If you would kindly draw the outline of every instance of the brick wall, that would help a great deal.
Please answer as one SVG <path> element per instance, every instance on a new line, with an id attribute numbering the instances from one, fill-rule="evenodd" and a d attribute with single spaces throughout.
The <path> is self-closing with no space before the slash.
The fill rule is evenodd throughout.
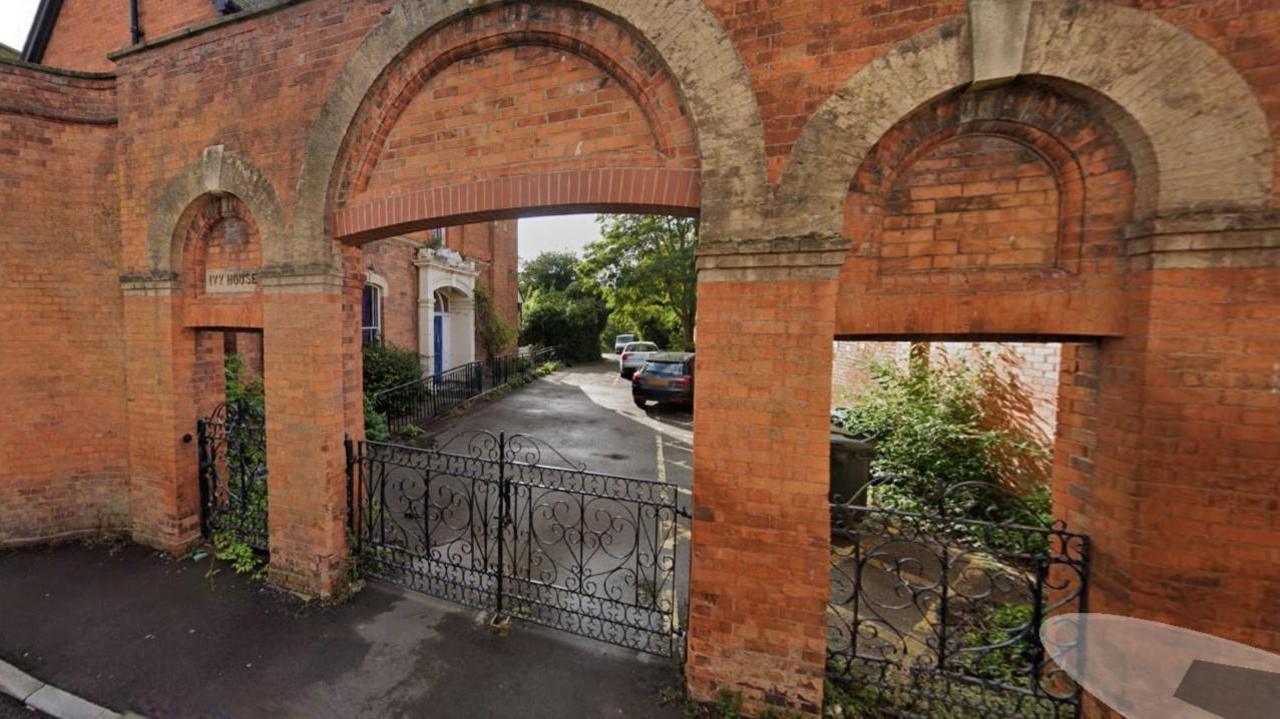
<path id="1" fill-rule="evenodd" d="M 880 251 L 882 272 L 979 267 L 1025 266 L 1050 266 L 1057 257 L 1059 196 L 1056 176 L 1041 156 L 1031 149 L 1008 138 L 987 135 L 962 136 L 940 143 L 899 173 L 886 197 Z"/>
<path id="2" fill-rule="evenodd" d="M 1014 342 L 988 343 L 934 342 L 926 344 L 931 362 L 961 361 L 970 363 L 988 361 L 997 372 L 1011 401 L 1010 408 L 1017 410 L 1018 420 L 1028 420 L 1027 428 L 1046 441 L 1046 449 L 1051 448 L 1057 425 L 1057 411 L 1062 345 L 1058 343 Z M 869 342 L 835 341 L 833 345 L 832 406 L 845 405 L 853 401 L 860 391 L 871 386 L 874 381 L 867 370 L 874 363 L 892 362 L 904 367 L 910 355 L 912 344 L 907 342 Z"/>
<path id="3" fill-rule="evenodd" d="M 116 65 L 106 57 L 108 53 L 127 46 L 130 40 L 128 3 L 106 3 L 95 0 L 64 0 L 59 16 L 46 48 L 43 63 L 53 67 L 84 71 L 111 71 Z"/>
<path id="4" fill-rule="evenodd" d="M 389 343 L 418 351 L 418 269 L 413 263 L 417 249 L 432 242 L 430 232 L 417 232 L 407 236 L 375 241 L 361 246 L 363 267 L 382 276 L 388 282 L 388 294 L 384 296 L 383 313 L 384 338 Z M 478 281 L 491 289 L 497 314 L 514 330 L 518 322 L 517 289 L 517 220 L 500 221 L 451 226 L 445 229 L 445 245 L 459 252 L 467 259 L 475 262 L 480 275 Z M 482 358 L 486 355 L 478 340 L 475 357 Z"/>
<path id="5" fill-rule="evenodd" d="M 420 243 L 406 238 L 389 238 L 364 245 L 361 249 L 363 269 L 377 273 L 387 282 L 387 291 L 383 297 L 382 318 L 383 338 L 386 343 L 418 352 L 418 269 L 413 263 Z"/>
<path id="6" fill-rule="evenodd" d="M 480 272 L 478 282 L 488 287 L 492 295 L 495 309 L 502 321 L 514 331 L 518 326 L 518 223 L 515 219 L 449 227 L 446 234 L 446 244 L 477 263 L 477 268 Z M 485 350 L 477 337 L 476 358 L 485 358 Z M 507 350 L 514 350 L 516 341 L 514 336 Z"/>
<path id="7" fill-rule="evenodd" d="M 493 176 L 532 175 L 549 170 L 662 167 L 697 168 L 692 130 L 680 107 L 679 96 L 669 79 L 654 64 L 653 54 L 622 28 L 595 28 L 593 32 L 610 34 L 608 46 L 572 43 L 556 48 L 554 37 L 582 37 L 585 13 L 567 6 L 518 3 L 507 9 L 479 12 L 470 23 L 447 26 L 416 48 L 397 70 L 405 80 L 388 80 L 388 93 L 394 90 L 400 102 L 365 122 L 373 142 L 355 145 L 343 184 L 344 194 L 357 203 L 414 189 L 430 176 L 432 185 L 451 185 Z M 501 39 L 484 41 L 483 50 L 470 47 L 495 29 L 520 24 L 525 32 L 542 34 L 550 46 L 515 44 Z M 431 73 L 423 72 L 445 48 L 461 59 Z M 642 91 L 631 85 L 644 82 Z"/>
<path id="8" fill-rule="evenodd" d="M 1115 334 L 1123 330 L 1123 229 L 1132 212 L 1134 172 L 1128 153 L 1115 131 L 1076 99 L 1035 81 L 1022 81 L 980 93 L 948 93 L 903 118 L 879 140 L 855 177 L 846 205 L 845 233 L 859 242 L 843 264 L 838 324 L 841 335 L 901 334 L 925 337 L 964 334 L 1084 335 Z"/>
<path id="9" fill-rule="evenodd" d="M 0 544 L 125 529 L 128 505 L 122 309 L 117 279 L 120 269 L 120 242 L 115 218 L 114 129 L 110 124 L 85 124 L 83 120 L 102 121 L 104 108 L 111 106 L 111 85 L 107 80 L 50 75 L 0 63 L 0 239 L 0 394 L 5 400 L 5 419 L 0 422 Z"/>
<path id="10" fill-rule="evenodd" d="M 118 59 L 119 81 L 38 74 L 0 65 L 1 178 L 15 200 L 0 208 L 7 234 L 0 319 L 19 348 L 6 387 L 59 454 L 31 452 L 26 427 L 0 426 L 5 499 L 20 495 L 29 526 L 81 528 L 122 515 L 125 500 L 108 490 L 124 468 L 111 452 L 125 441 L 119 376 L 108 376 L 123 335 L 128 341 L 130 484 L 135 537 L 163 546 L 189 532 L 191 454 L 179 441 L 190 427 L 194 340 L 177 296 L 136 285 L 123 301 L 125 326 L 109 327 L 120 305 L 113 277 L 155 271 L 151 229 L 169 185 L 212 144 L 248 159 L 281 197 L 283 226 L 302 230 L 263 237 L 302 280 L 280 279 L 263 301 L 272 475 L 289 478 L 271 490 L 284 522 L 272 522 L 275 576 L 292 587 L 332 589 L 342 558 L 341 437 L 359 433 L 358 252 L 343 251 L 344 272 L 336 281 L 307 264 L 335 249 L 321 241 L 357 195 L 426 186 L 479 187 L 427 220 L 437 224 L 464 223 L 483 193 L 514 187 L 525 193 L 500 198 L 503 213 L 538 205 L 542 193 L 580 199 L 547 179 L 650 178 L 655 167 L 695 173 L 717 192 L 684 188 L 684 207 L 699 206 L 708 227 L 732 228 L 703 272 L 700 385 L 697 445 L 694 570 L 689 677 L 703 698 L 719 686 L 747 686 L 752 699 L 802 707 L 820 698 L 824 472 L 830 338 L 1088 337 L 1097 343 L 1068 351 L 1059 416 L 1059 505 L 1095 534 L 1097 606 L 1171 617 L 1271 648 L 1280 643 L 1262 608 L 1275 602 L 1274 579 L 1257 570 L 1274 557 L 1276 409 L 1273 349 L 1276 262 L 1265 208 L 1221 193 L 1250 190 L 1200 146 L 1204 134 L 1159 124 L 1171 118 L 1217 119 L 1226 138 L 1250 123 L 1239 96 L 1215 96 L 1239 72 L 1271 132 L 1247 159 L 1277 158 L 1280 6 L 1224 0 L 1137 3 L 1191 33 L 1160 48 L 1170 53 L 1211 45 L 1231 65 L 1198 75 L 1194 99 L 1151 91 L 1131 109 L 1161 128 L 1159 164 L 1106 119 L 1131 117 L 1085 89 L 1022 80 L 984 92 L 929 91 L 919 107 L 895 107 L 966 64 L 967 58 L 927 54 L 934 39 L 965 47 L 964 2 L 836 3 L 813 0 L 708 0 L 703 6 L 610 2 L 599 14 L 578 5 L 416 2 L 414 13 L 389 13 L 391 1 L 308 0 Z M 883 200 L 958 151 L 968 175 L 989 166 L 1057 177 L 1057 247 L 1050 263 L 1043 234 L 1049 198 L 1017 197 L 1019 186 L 955 189 L 956 206 L 917 211 Z M 828 99 L 859 105 L 825 127 L 839 147 L 817 159 L 859 176 L 799 193 L 814 200 L 798 218 L 752 185 L 752 173 L 782 178 L 797 139 Z M 126 16 L 68 20 L 105 4 L 70 0 L 49 57 L 80 68 L 109 68 L 101 53 L 127 37 Z M 1244 218 L 1213 213 L 1200 233 L 1120 231 L 1134 216 L 1135 194 L 1154 188 L 1199 199 L 1196 211 L 1249 210 Z M 968 233 L 928 240 L 929 268 L 883 268 L 886 222 L 963 223 Z M 1111 93 L 1132 90 L 1113 73 L 1158 72 L 1179 56 L 1137 67 L 1120 50 L 1108 57 L 1071 45 L 1042 60 L 1050 70 L 1070 62 Z M 402 43 L 352 123 L 329 134 L 325 97 L 363 96 L 365 86 L 340 84 L 368 69 L 379 42 Z M 860 92 L 831 93 L 900 43 L 883 104 Z M 459 20 L 358 46 L 374 26 L 467 5 Z M 849 252 L 838 286 L 825 286 L 827 255 L 844 251 L 832 216 L 847 190 Z M 302 170 L 311 140 L 332 134 L 339 171 L 318 180 Z M 787 379 L 758 387 L 739 378 L 740 336 L 768 352 L 752 370 Z M 1185 263 L 1126 278 L 1135 252 L 1156 241 L 1188 244 L 1145 253 Z M 1106 3 L 1062 3 L 1061 41 Z M 1168 28 L 1127 21 L 1089 36 L 1101 46 L 1115 33 Z M 919 75 L 899 61 L 913 56 L 951 61 Z M 83 282 L 71 286 L 46 277 L 50 257 Z M 1025 222 L 1037 225 L 977 238 L 986 225 Z M 878 145 L 866 160 L 840 153 L 858 142 Z M 1010 163 L 1010 142 L 1040 157 Z M 309 192 L 329 199 L 328 210 L 302 205 Z M 546 142 L 520 139 L 517 117 Z M 503 128 L 513 146 L 496 142 L 486 128 Z M 515 182 L 540 168 L 567 172 Z M 638 39 L 636 27 L 654 29 L 652 46 Z M 569 172 L 594 163 L 608 175 Z M 808 237 L 816 218 L 828 237 Z M 1158 173 L 1139 188 L 1137 170 Z M 804 230 L 774 230 L 783 218 Z M 384 233 L 385 217 L 363 228 Z M 743 432 L 759 445 L 742 452 Z"/>
<path id="11" fill-rule="evenodd" d="M 152 40 L 192 25 L 221 17 L 215 10 L 211 0 L 138 0 L 139 10 L 139 23 L 145 35 L 144 40 Z M 251 2 L 241 2 L 241 7 L 249 7 L 255 3 Z"/>

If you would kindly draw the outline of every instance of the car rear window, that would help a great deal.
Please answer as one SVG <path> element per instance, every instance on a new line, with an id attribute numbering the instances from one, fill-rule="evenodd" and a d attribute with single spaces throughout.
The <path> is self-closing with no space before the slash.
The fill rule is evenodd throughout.
<path id="1" fill-rule="evenodd" d="M 625 351 L 632 352 L 650 352 L 657 351 L 658 347 L 654 344 L 650 343 L 632 343 L 625 346 Z"/>
<path id="2" fill-rule="evenodd" d="M 621 335 L 617 336 L 616 341 L 621 342 L 628 342 L 634 340 L 635 335 L 629 334 Z"/>
<path id="3" fill-rule="evenodd" d="M 684 362 L 647 362 L 642 370 L 644 374 L 660 376 L 682 376 L 684 373 Z"/>

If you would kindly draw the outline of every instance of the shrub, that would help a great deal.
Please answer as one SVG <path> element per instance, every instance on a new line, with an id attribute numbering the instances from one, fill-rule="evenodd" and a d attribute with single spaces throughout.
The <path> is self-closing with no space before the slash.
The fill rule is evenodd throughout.
<path id="1" fill-rule="evenodd" d="M 247 409 L 251 411 L 255 409 L 264 412 L 264 387 L 262 378 L 252 375 L 249 371 L 244 356 L 238 353 L 226 355 L 224 362 L 224 373 L 227 403 L 241 411 Z"/>
<path id="2" fill-rule="evenodd" d="M 600 359 L 599 332 L 603 329 L 608 312 L 602 299 L 590 293 L 560 292 L 545 290 L 537 292 L 527 300 L 523 312 L 520 339 L 521 343 L 560 348 L 565 358 L 571 361 L 594 361 Z"/>
<path id="3" fill-rule="evenodd" d="M 366 393 L 363 398 L 363 402 L 366 439 L 381 442 L 389 441 L 391 437 L 387 419 L 384 413 L 375 410 L 370 394 Z"/>
<path id="4" fill-rule="evenodd" d="M 1016 603 L 1001 606 L 984 605 L 980 616 L 960 637 L 960 646 L 966 650 L 957 657 L 959 668 L 969 675 L 1006 684 L 1012 684 L 1025 679 L 1034 665 L 1038 644 L 1035 637 L 1037 628 L 1032 626 L 1034 609 L 1030 604 Z"/>
<path id="5" fill-rule="evenodd" d="M 877 449 L 873 469 L 877 475 L 892 478 L 892 482 L 875 488 L 875 500 L 881 505 L 906 511 L 933 512 L 933 501 L 943 487 L 972 482 L 1003 486 L 1014 496 L 975 490 L 949 495 L 950 509 L 960 516 L 1038 526 L 1048 522 L 1049 506 L 1043 476 L 1030 475 L 1028 468 L 1041 468 L 1050 456 L 1042 441 L 1023 427 L 999 421 L 1008 417 L 997 409 L 1009 404 L 999 393 L 1007 389 L 996 376 L 996 368 L 988 362 L 941 361 L 931 364 L 926 358 L 912 355 L 905 366 L 890 362 L 871 364 L 873 387 L 859 394 L 850 406 L 834 410 L 833 421 L 848 431 L 874 440 Z M 991 532 L 972 536 L 980 544 L 991 545 Z"/>
<path id="6" fill-rule="evenodd" d="M 422 379 L 422 369 L 420 356 L 416 351 L 387 344 L 372 346 L 366 346 L 363 351 L 363 370 L 364 390 L 366 394 L 373 395 L 386 389 L 417 380 Z"/>

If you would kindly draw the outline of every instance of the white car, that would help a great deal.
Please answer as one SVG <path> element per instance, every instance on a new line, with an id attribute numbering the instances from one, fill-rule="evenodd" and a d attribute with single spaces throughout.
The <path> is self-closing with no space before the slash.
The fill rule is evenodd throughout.
<path id="1" fill-rule="evenodd" d="M 619 368 L 621 377 L 629 379 L 642 367 L 651 355 L 661 352 L 660 348 L 655 343 L 639 341 L 625 344 L 619 356 Z"/>
<path id="2" fill-rule="evenodd" d="M 623 350 L 626 344 L 636 341 L 636 336 L 633 334 L 620 334 L 615 337 L 614 348 L 614 354 L 620 354 Z"/>

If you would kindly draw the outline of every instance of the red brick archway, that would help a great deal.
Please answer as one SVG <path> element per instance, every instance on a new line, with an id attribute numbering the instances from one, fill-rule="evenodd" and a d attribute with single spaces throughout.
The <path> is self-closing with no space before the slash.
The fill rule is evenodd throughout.
<path id="1" fill-rule="evenodd" d="M 1069 447 L 1058 454 L 1065 510 L 1099 545 L 1095 606 L 1176 622 L 1273 649 L 1280 635 L 1268 619 L 1280 582 L 1257 568 L 1276 553 L 1278 400 L 1280 187 L 1275 182 L 1280 105 L 1272 78 L 1276 11 L 1264 5 L 1191 1 L 1142 9 L 1100 0 L 1039 0 L 1030 3 L 926 2 L 907 11 L 822 0 L 761 3 L 702 0 L 312 0 L 277 3 L 198 24 L 113 53 L 114 73 L 94 75 L 0 62 L 0 182 L 17 199 L 0 207 L 14 240 L 0 256 L 11 398 L 50 441 L 31 447 L 25 423 L 0 428 L 0 542 L 121 530 L 155 547 L 179 548 L 193 535 L 178 496 L 191 477 L 191 324 L 259 322 L 264 331 L 271 475 L 288 484 L 273 494 L 272 582 L 315 595 L 335 591 L 346 571 L 343 435 L 360 430 L 359 373 L 341 252 L 384 234 L 454 221 L 571 209 L 645 209 L 697 214 L 704 230 L 699 263 L 699 406 L 688 678 L 695 697 L 741 689 L 752 711 L 769 702 L 816 714 L 823 694 L 828 387 L 832 336 L 1092 338 L 1071 360 Z M 261 319 L 232 317 L 229 303 L 200 318 L 185 315 L 180 246 L 196 198 L 230 195 L 242 201 L 261 234 Z M 936 163 L 1010 155 L 1000 167 L 1057 189 L 1057 202 L 961 184 L 945 208 L 901 204 Z M 598 85 L 594 103 L 563 107 L 563 96 L 465 98 L 483 73 L 552 63 Z M 1007 103 L 980 117 L 938 111 L 962 88 L 959 104 L 1051 90 L 1094 137 L 1022 118 L 1025 107 Z M 1016 214 L 960 225 L 987 246 L 966 248 L 947 234 L 885 236 L 966 211 Z M 129 40 L 64 12 L 56 37 L 84 39 L 97 59 Z M 849 218 L 851 182 L 865 195 L 867 215 Z M 863 166 L 886 172 L 873 183 L 855 177 Z M 605 121 L 618 102 L 627 119 Z M 1028 244 L 1002 247 L 1010 233 Z"/>
<path id="2" fill-rule="evenodd" d="M 593 210 L 696 214 L 699 205 L 700 173 L 695 134 L 675 84 L 652 49 L 631 30 L 607 18 L 568 4 L 537 8 L 521 3 L 488 9 L 439 28 L 420 39 L 371 88 L 344 141 L 331 192 L 333 236 L 347 243 L 445 225 L 530 215 Z"/>

